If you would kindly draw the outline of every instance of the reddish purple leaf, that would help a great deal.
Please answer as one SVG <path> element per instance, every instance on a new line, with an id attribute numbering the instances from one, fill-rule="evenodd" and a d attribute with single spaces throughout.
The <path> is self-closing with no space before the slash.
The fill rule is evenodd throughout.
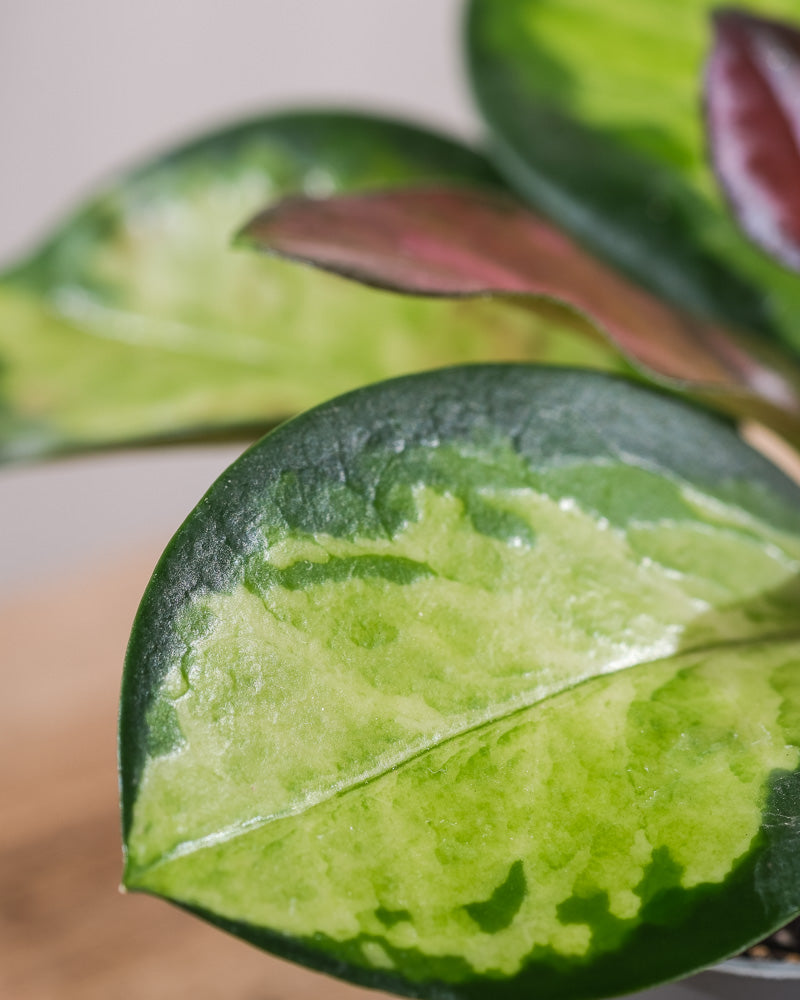
<path id="1" fill-rule="evenodd" d="M 264 212 L 243 230 L 243 241 L 265 251 L 311 264 L 368 284 L 405 293 L 451 297 L 499 294 L 523 297 L 522 305 L 556 301 L 591 322 L 633 363 L 655 378 L 677 383 L 729 412 L 762 420 L 794 440 L 800 442 L 800 374 L 787 358 L 774 356 L 763 345 L 676 311 L 590 255 L 565 235 L 510 199 L 468 189 L 408 189 L 324 199 L 291 198 Z"/>
<path id="2" fill-rule="evenodd" d="M 739 223 L 752 240 L 794 270 L 800 270 L 800 30 L 781 23 L 762 19 L 736 9 L 722 9 L 714 14 L 715 40 L 707 67 L 705 97 L 710 145 L 715 170 Z"/>

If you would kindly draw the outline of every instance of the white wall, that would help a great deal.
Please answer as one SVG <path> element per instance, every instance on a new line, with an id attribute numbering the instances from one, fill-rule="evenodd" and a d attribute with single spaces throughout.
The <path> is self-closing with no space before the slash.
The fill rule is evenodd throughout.
<path id="1" fill-rule="evenodd" d="M 298 103 L 354 103 L 406 113 L 466 131 L 474 130 L 473 118 L 461 78 L 458 45 L 460 0 L 0 0 L 0 220 L 0 261 L 30 241 L 65 206 L 111 170 L 205 126 L 258 109 Z"/>
<path id="2" fill-rule="evenodd" d="M 462 78 L 458 48 L 460 0 L 0 0 L 0 264 L 31 244 L 60 214 L 110 172 L 204 127 L 264 108 L 304 104 L 353 104 L 403 113 L 468 134 L 478 132 Z M 155 549 L 165 542 L 202 493 L 241 449 L 215 448 L 103 456 L 0 471 L 0 594 L 33 584 L 42 573 L 57 573 L 145 541 Z"/>

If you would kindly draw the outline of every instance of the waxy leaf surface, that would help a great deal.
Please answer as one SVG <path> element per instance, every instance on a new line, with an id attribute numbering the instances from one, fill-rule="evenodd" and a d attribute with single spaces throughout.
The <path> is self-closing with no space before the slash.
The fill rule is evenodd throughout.
<path id="1" fill-rule="evenodd" d="M 588 0 L 470 0 L 468 30 L 469 65 L 474 91 L 490 128 L 494 159 L 507 178 L 531 203 L 583 243 L 660 296 L 701 317 L 756 332 L 800 353 L 800 285 L 796 276 L 761 252 L 741 231 L 721 193 L 708 156 L 701 100 L 704 63 L 712 46 L 712 4 L 707 0 L 616 0 L 611 4 Z M 791 21 L 799 18 L 797 0 L 754 0 L 748 6 L 756 13 Z"/>
<path id="2" fill-rule="evenodd" d="M 800 31 L 780 23 L 756 17 L 735 9 L 724 9 L 714 14 L 715 42 L 707 67 L 705 96 L 710 144 L 715 168 L 739 222 L 753 240 L 795 271 L 800 271 L 800 85 Z"/>
<path id="3" fill-rule="evenodd" d="M 68 221 L 31 260 L 0 279 L 0 459 L 155 438 L 187 437 L 234 429 L 249 434 L 347 389 L 395 374 L 462 361 L 554 356 L 564 362 L 586 352 L 574 336 L 557 337 L 558 323 L 518 314 L 500 304 L 419 302 L 346 286 L 330 278 L 230 249 L 231 235 L 260 208 L 287 192 L 321 193 L 433 181 L 483 185 L 497 183 L 491 168 L 478 155 L 449 139 L 397 122 L 350 114 L 306 113 L 273 116 L 212 134 L 123 176 Z"/>
<path id="4" fill-rule="evenodd" d="M 470 366 L 410 377 L 356 391 L 282 426 L 245 454 L 214 485 L 171 542 L 143 599 L 130 642 L 122 694 L 120 744 L 127 887 L 162 895 L 271 951 L 374 987 L 435 998 L 597 998 L 631 991 L 717 961 L 780 925 L 800 910 L 800 585 L 800 490 L 713 417 L 631 383 L 595 373 L 519 366 Z"/>
<path id="5" fill-rule="evenodd" d="M 437 296 L 509 295 L 535 309 L 556 302 L 570 309 L 578 329 L 596 338 L 598 328 L 630 362 L 651 378 L 688 391 L 737 416 L 761 419 L 800 445 L 800 367 L 758 341 L 681 312 L 636 285 L 582 249 L 573 240 L 509 198 L 473 189 L 414 189 L 340 196 L 327 199 L 289 198 L 261 214 L 243 230 L 242 240 L 261 249 L 390 290 Z"/>

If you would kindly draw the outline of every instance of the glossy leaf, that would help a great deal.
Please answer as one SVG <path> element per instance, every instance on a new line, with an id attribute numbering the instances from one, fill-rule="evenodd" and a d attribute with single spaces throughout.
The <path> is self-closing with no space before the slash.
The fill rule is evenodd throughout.
<path id="1" fill-rule="evenodd" d="M 756 17 L 736 9 L 724 9 L 714 13 L 715 43 L 707 66 L 705 98 L 710 145 L 717 173 L 741 226 L 754 241 L 794 270 L 800 270 L 800 83 L 800 31 L 788 25 Z"/>
<path id="2" fill-rule="evenodd" d="M 121 708 L 121 761 L 127 886 L 167 897 L 269 950 L 374 987 L 434 998 L 590 998 L 628 992 L 716 961 L 785 922 L 800 909 L 800 577 L 800 490 L 717 420 L 672 399 L 606 375 L 519 365 L 466 367 L 408 377 L 346 395 L 279 428 L 243 456 L 214 485 L 171 542 L 142 601 L 129 646 Z"/>
<path id="3" fill-rule="evenodd" d="M 482 296 L 496 294 L 558 302 L 577 312 L 591 326 L 599 327 L 628 360 L 652 377 L 689 391 L 738 417 L 749 416 L 768 422 L 800 445 L 800 367 L 755 340 L 678 311 L 634 284 L 579 247 L 574 241 L 512 200 L 475 189 L 416 188 L 324 199 L 291 198 L 264 212 L 244 229 L 243 242 L 290 259 L 303 261 L 364 282 L 397 291 L 436 296 Z"/>
<path id="4" fill-rule="evenodd" d="M 258 208 L 287 192 L 321 193 L 436 180 L 485 185 L 495 183 L 493 172 L 478 155 L 450 140 L 401 123 L 352 114 L 300 113 L 261 119 L 205 137 L 122 177 L 70 219 L 26 265 L 0 280 L 0 457 L 8 458 L 156 438 L 187 437 L 232 430 L 248 434 L 344 390 L 394 374 L 461 361 L 551 356 L 617 364 L 600 350 L 560 336 L 558 322 L 518 314 L 499 305 L 416 302 L 345 286 L 332 279 L 230 249 L 231 236 Z"/>
<path id="5" fill-rule="evenodd" d="M 800 353 L 800 284 L 795 276 L 768 258 L 743 235 L 720 195 L 707 153 L 701 107 L 703 65 L 711 45 L 711 0 L 615 0 L 614 4 L 580 0 L 565 4 L 559 0 L 470 0 L 468 30 L 469 62 L 474 91 L 490 127 L 494 158 L 506 176 L 532 204 L 590 248 L 661 297 L 698 316 L 756 333 Z M 797 0 L 752 0 L 752 12 L 792 20 L 798 16 Z"/>

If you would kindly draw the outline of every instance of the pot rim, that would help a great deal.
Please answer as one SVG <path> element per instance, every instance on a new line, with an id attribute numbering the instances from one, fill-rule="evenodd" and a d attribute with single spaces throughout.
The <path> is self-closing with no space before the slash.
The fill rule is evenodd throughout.
<path id="1" fill-rule="evenodd" d="M 789 962 L 773 959 L 757 959 L 738 957 L 727 960 L 709 970 L 744 977 L 775 980 L 793 980 L 800 979 L 800 963 Z"/>

